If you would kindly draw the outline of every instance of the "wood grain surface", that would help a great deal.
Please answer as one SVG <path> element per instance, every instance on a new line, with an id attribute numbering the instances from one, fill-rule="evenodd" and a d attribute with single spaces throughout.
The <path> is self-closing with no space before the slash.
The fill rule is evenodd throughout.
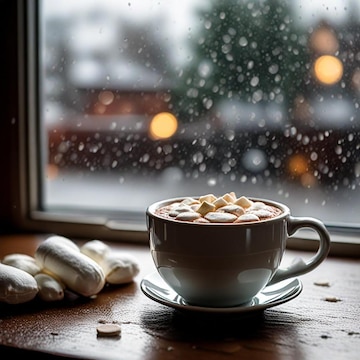
<path id="1" fill-rule="evenodd" d="M 133 283 L 120 286 L 107 286 L 94 298 L 69 297 L 58 303 L 45 303 L 37 299 L 24 304 L 14 305 L 0 303 L 0 352 L 2 360 L 13 355 L 28 356 L 35 353 L 37 359 L 49 358 L 114 359 L 139 360 L 156 359 L 216 360 L 225 359 L 297 359 L 359 359 L 360 339 L 359 305 L 360 283 L 360 263 L 358 259 L 328 257 L 317 269 L 299 278 L 303 284 L 303 290 L 299 296 L 288 302 L 251 315 L 209 315 L 181 312 L 155 302 L 144 295 L 140 288 L 140 280 L 155 269 L 147 246 L 134 244 L 107 243 L 115 249 L 132 253 L 139 261 L 141 271 Z M 33 255 L 36 248 L 47 236 L 23 235 L 0 236 L 0 259 L 7 254 L 17 252 Z M 100 323 L 118 323 L 121 327 L 121 335 L 113 337 L 98 337 L 96 329 Z M 288 250 L 285 257 L 301 256 L 306 258 L 313 253 Z"/>

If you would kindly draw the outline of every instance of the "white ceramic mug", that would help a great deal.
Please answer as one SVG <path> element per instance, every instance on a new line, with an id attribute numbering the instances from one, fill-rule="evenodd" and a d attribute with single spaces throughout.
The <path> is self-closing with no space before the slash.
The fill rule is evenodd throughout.
<path id="1" fill-rule="evenodd" d="M 151 254 L 158 272 L 165 282 L 187 302 L 194 305 L 217 307 L 236 306 L 248 302 L 267 285 L 310 272 L 315 268 L 327 257 L 330 247 L 330 239 L 328 231 L 321 221 L 310 217 L 291 217 L 289 208 L 283 204 L 265 199 L 249 198 L 253 201 L 258 201 L 281 209 L 281 214 L 273 218 L 256 222 L 240 223 L 198 223 L 186 222 L 164 217 L 155 213 L 158 208 L 180 201 L 185 198 L 174 198 L 156 202 L 148 207 L 146 213 L 147 224 Z M 301 228 L 311 228 L 319 234 L 319 247 L 315 255 L 307 261 L 300 258 L 287 268 L 280 268 L 280 264 L 284 254 L 287 238 Z"/>

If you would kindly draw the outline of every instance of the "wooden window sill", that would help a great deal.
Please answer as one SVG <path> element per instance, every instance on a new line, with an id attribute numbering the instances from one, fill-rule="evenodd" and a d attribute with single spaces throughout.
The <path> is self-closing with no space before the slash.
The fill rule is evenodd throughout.
<path id="1" fill-rule="evenodd" d="M 155 271 L 148 247 L 144 245 L 119 243 L 107 243 L 112 247 L 132 253 L 139 261 L 141 271 L 133 283 L 124 286 L 106 287 L 95 299 L 79 299 L 57 303 L 34 301 L 18 305 L 0 304 L 0 354 L 29 356 L 35 352 L 37 359 L 48 358 L 124 359 L 130 360 L 157 359 L 174 359 L 201 360 L 246 358 L 267 360 L 283 358 L 295 359 L 357 359 L 360 342 L 360 335 L 358 321 L 360 314 L 358 298 L 360 291 L 360 262 L 356 259 L 329 257 L 317 269 L 299 278 L 303 284 L 303 291 L 298 297 L 286 303 L 273 307 L 253 316 L 206 316 L 194 313 L 186 314 L 152 301 L 143 294 L 140 288 L 140 280 L 149 273 Z M 39 243 L 45 239 L 45 235 L 1 235 L 0 240 L 0 258 L 10 253 L 20 252 L 32 255 Z M 120 323 L 122 331 L 119 337 L 97 337 L 96 327 L 103 321 Z M 288 250 L 290 256 L 311 256 L 305 252 Z M 329 280 L 329 286 L 316 286 L 316 281 Z M 336 302 L 326 301 L 326 298 L 338 298 Z"/>

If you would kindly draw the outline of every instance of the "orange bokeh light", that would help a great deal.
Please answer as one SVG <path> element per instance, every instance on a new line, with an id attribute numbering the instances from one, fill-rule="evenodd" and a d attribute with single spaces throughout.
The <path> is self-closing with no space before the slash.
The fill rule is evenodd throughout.
<path id="1" fill-rule="evenodd" d="M 161 112 L 154 116 L 151 121 L 149 129 L 149 132 L 152 139 L 164 139 L 169 138 L 174 135 L 176 131 L 178 126 L 178 122 L 175 116 L 168 112 Z"/>
<path id="2" fill-rule="evenodd" d="M 304 174 L 308 171 L 308 165 L 307 158 L 300 154 L 296 154 L 298 155 L 294 155 L 289 159 L 288 168 L 290 173 L 295 176 L 300 176 Z"/>
<path id="3" fill-rule="evenodd" d="M 57 166 L 53 164 L 47 164 L 46 173 L 46 174 L 48 180 L 53 180 L 57 178 L 59 174 L 59 170 L 58 166 Z"/>
<path id="4" fill-rule="evenodd" d="M 332 85 L 338 82 L 342 78 L 343 72 L 343 64 L 339 59 L 334 56 L 329 55 L 325 55 L 320 57 L 315 61 L 314 68 L 315 77 L 322 83 L 328 85 Z"/>
<path id="5" fill-rule="evenodd" d="M 332 29 L 327 26 L 323 26 L 323 27 L 316 30 L 312 35 L 310 39 L 310 44 L 313 50 L 318 53 L 325 54 L 334 54 L 338 51 L 339 47 L 339 43 L 336 36 L 332 30 Z"/>

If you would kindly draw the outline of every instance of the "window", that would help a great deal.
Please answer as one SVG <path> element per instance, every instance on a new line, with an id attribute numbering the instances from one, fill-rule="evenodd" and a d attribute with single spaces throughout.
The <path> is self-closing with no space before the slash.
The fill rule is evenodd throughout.
<path id="1" fill-rule="evenodd" d="M 26 71 L 29 86 L 27 90 L 31 135 L 40 139 L 34 151 L 30 151 L 32 192 L 36 194 L 31 202 L 31 220 L 43 223 L 52 221 L 52 230 L 73 223 L 70 233 L 119 237 L 119 231 L 144 239 L 146 207 L 152 202 L 169 197 L 233 191 L 240 195 L 269 198 L 287 204 L 295 216 L 314 216 L 324 221 L 337 239 L 336 233 L 358 235 L 360 192 L 360 16 L 360 7 L 357 1 L 315 2 L 282 0 L 146 1 L 134 0 L 123 2 L 112 0 L 100 1 L 42 0 L 27 9 L 27 39 L 29 54 Z"/>

